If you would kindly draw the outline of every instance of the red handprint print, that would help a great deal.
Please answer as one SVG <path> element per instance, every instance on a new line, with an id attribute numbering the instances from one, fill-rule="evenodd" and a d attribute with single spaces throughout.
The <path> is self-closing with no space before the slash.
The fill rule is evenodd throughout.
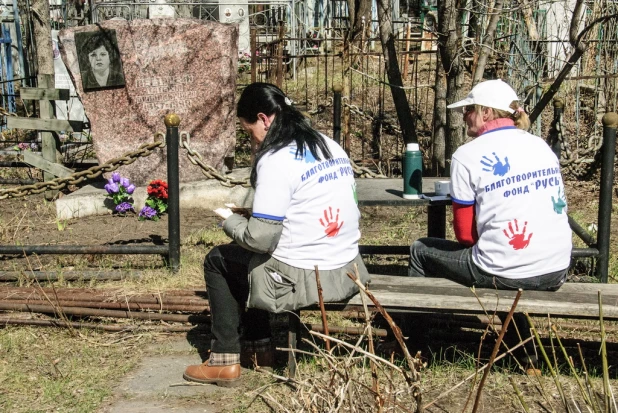
<path id="1" fill-rule="evenodd" d="M 506 228 L 503 231 L 506 237 L 510 239 L 509 244 L 516 250 L 524 249 L 528 246 L 533 233 L 530 233 L 527 238 L 525 236 L 526 234 L 527 220 L 524 224 L 523 228 L 521 232 L 519 232 L 519 227 L 516 219 L 508 224 L 508 233 Z M 514 221 L 514 228 L 513 228 L 513 223 Z"/>
<path id="2" fill-rule="evenodd" d="M 338 223 L 339 215 L 339 209 L 336 210 L 336 215 L 333 221 L 333 214 L 332 207 L 327 207 L 329 208 L 324 210 L 324 221 L 321 217 L 319 220 L 321 225 L 325 228 L 325 232 L 328 237 L 333 237 L 337 235 L 344 222 Z"/>

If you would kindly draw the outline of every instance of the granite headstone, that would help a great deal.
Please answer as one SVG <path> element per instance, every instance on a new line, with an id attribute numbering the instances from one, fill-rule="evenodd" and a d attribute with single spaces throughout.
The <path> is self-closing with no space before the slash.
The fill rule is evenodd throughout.
<path id="1" fill-rule="evenodd" d="M 155 19 L 151 20 L 111 20 L 92 25 L 62 30 L 59 35 L 60 51 L 90 121 L 93 145 L 99 162 L 103 163 L 139 148 L 141 144 L 153 142 L 158 131 L 165 134 L 164 115 L 175 112 L 181 118 L 180 131 L 189 133 L 191 148 L 201 155 L 203 162 L 221 170 L 226 156 L 233 156 L 235 141 L 235 113 L 234 106 L 238 45 L 238 26 L 194 19 Z M 114 33 L 124 78 L 124 86 L 113 86 L 84 91 L 79 62 L 88 62 L 76 47 L 76 33 L 98 32 Z M 164 148 L 119 169 L 120 173 L 138 185 L 146 184 L 153 179 L 166 179 L 166 152 Z M 204 178 L 200 167 L 192 164 L 186 155 L 187 151 L 180 148 L 180 182 L 196 181 Z"/>

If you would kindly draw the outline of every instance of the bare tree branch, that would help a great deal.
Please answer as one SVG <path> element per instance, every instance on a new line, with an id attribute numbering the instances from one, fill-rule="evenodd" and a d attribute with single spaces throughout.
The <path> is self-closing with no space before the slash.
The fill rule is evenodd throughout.
<path id="1" fill-rule="evenodd" d="M 491 16 L 485 37 L 481 45 L 481 49 L 476 68 L 474 72 L 472 85 L 474 86 L 482 80 L 487 62 L 491 51 L 491 46 L 494 42 L 494 36 L 501 13 L 503 0 L 496 0 L 495 7 L 491 12 Z"/>

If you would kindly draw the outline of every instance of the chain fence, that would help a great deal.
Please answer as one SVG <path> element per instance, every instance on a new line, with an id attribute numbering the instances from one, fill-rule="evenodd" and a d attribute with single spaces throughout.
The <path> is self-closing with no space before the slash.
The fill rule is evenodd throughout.
<path id="1" fill-rule="evenodd" d="M 342 105 L 350 110 L 350 112 L 371 123 L 376 122 L 381 122 L 384 128 L 391 133 L 401 135 L 402 133 L 399 125 L 392 123 L 382 117 L 375 116 L 372 111 L 365 111 L 357 105 L 348 103 L 349 99 L 348 97 L 342 97 Z M 315 115 L 323 112 L 328 107 L 333 107 L 333 97 L 328 97 L 325 104 L 316 104 L 312 110 L 307 112 L 311 115 Z"/>
<path id="2" fill-rule="evenodd" d="M 165 146 L 165 141 L 156 141 L 151 143 L 141 145 L 137 150 L 125 154 L 102 165 L 98 165 L 82 171 L 77 172 L 67 177 L 61 177 L 48 181 L 39 183 L 0 190 L 0 199 L 14 198 L 34 194 L 38 194 L 50 190 L 60 190 L 65 188 L 69 185 L 78 185 L 88 179 L 94 179 L 106 172 L 113 172 L 121 166 L 131 164 L 139 158 L 149 156 L 157 149 Z"/>
<path id="3" fill-rule="evenodd" d="M 234 179 L 226 177 L 215 168 L 205 163 L 201 155 L 190 147 L 190 136 L 189 132 L 180 132 L 180 147 L 186 149 L 188 158 L 193 165 L 197 165 L 202 169 L 202 173 L 209 179 L 217 179 L 222 186 L 231 187 L 238 185 L 245 187 L 250 187 L 249 178 L 239 179 Z"/>
<path id="4" fill-rule="evenodd" d="M 156 133 L 154 142 L 141 145 L 137 150 L 129 152 L 102 165 L 98 165 L 75 173 L 67 177 L 61 177 L 48 181 L 0 190 L 0 199 L 16 198 L 39 193 L 64 189 L 70 185 L 79 185 L 85 181 L 97 178 L 104 173 L 114 171 L 122 166 L 131 164 L 139 158 L 150 156 L 156 149 L 165 147 L 165 141 L 160 139 L 161 133 Z M 205 177 L 209 179 L 216 179 L 222 185 L 228 187 L 240 186 L 250 187 L 249 177 L 243 178 L 234 178 L 226 176 L 215 168 L 204 162 L 202 156 L 190 146 L 190 132 L 180 132 L 180 147 L 187 151 L 187 156 L 192 164 L 200 167 Z M 385 178 L 387 177 L 368 168 L 359 166 L 351 161 L 352 168 L 356 176 L 360 178 Z"/>

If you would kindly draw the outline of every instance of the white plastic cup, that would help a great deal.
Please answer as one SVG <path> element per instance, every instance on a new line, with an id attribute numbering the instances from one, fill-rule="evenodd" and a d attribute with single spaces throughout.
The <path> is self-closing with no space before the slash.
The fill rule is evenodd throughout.
<path id="1" fill-rule="evenodd" d="M 435 194 L 441 196 L 445 196 L 450 194 L 450 181 L 446 180 L 435 181 Z"/>

